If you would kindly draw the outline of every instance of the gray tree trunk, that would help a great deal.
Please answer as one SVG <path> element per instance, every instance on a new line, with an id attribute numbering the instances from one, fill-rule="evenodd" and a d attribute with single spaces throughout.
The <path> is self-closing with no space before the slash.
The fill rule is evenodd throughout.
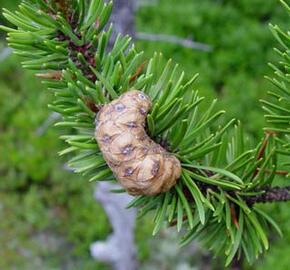
<path id="1" fill-rule="evenodd" d="M 95 198 L 103 207 L 108 217 L 114 232 L 108 237 L 106 241 L 100 241 L 96 242 L 91 245 L 91 255 L 96 259 L 100 261 L 106 262 L 111 264 L 114 270 L 138 270 L 137 254 L 137 250 L 134 242 L 136 214 L 136 209 L 126 209 L 126 207 L 133 198 L 126 193 L 122 194 L 115 194 L 111 192 L 111 190 L 121 188 L 118 185 L 104 182 L 99 182 L 96 186 Z M 127 34 L 134 38 L 135 36 L 135 0 L 115 0 L 114 3 L 113 12 L 110 20 L 114 25 L 113 30 L 113 34 L 110 44 L 111 48 L 118 33 Z"/>
<path id="2" fill-rule="evenodd" d="M 134 236 L 136 216 L 136 209 L 126 209 L 127 204 L 133 199 L 127 193 L 121 194 L 117 194 L 111 193 L 111 189 L 119 188 L 119 186 L 104 182 L 99 182 L 96 186 L 95 199 L 100 202 L 107 214 L 113 229 L 113 233 L 108 237 L 106 241 L 100 241 L 96 242 L 91 245 L 91 255 L 96 259 L 101 261 L 110 263 L 113 267 L 114 270 L 138 270 L 138 263 L 136 257 L 137 252 L 134 240 Z M 135 12 L 137 5 L 137 0 L 115 0 L 111 20 L 114 25 L 113 30 L 113 35 L 110 44 L 111 48 L 118 33 L 125 35 L 127 34 L 134 38 L 139 38 L 144 39 L 144 35 L 136 34 L 135 23 Z M 207 51 L 209 47 L 205 47 L 206 45 L 170 36 L 149 34 L 149 39 L 147 34 L 145 39 L 152 41 L 159 40 L 178 44 L 187 47 Z M 144 1 L 143 4 L 148 3 L 156 3 L 151 1 Z M 196 245 L 193 245 L 195 249 L 196 249 Z"/>
<path id="3" fill-rule="evenodd" d="M 114 232 L 108 237 L 106 241 L 100 241 L 96 242 L 91 245 L 91 255 L 97 260 L 109 263 L 112 265 L 114 270 L 138 270 L 138 265 L 136 257 L 136 248 L 134 240 L 134 236 L 136 215 L 136 209 L 126 209 L 126 207 L 133 198 L 126 193 L 120 194 L 115 194 L 110 191 L 114 189 L 121 187 L 118 185 L 106 182 L 99 182 L 96 187 L 95 197 L 97 201 L 99 201 L 107 214 Z"/>
<path id="4" fill-rule="evenodd" d="M 136 0 L 115 0 L 114 2 L 113 11 L 111 17 L 111 21 L 114 25 L 113 33 L 113 37 L 117 37 L 115 36 L 119 33 L 125 35 L 127 34 L 134 38 L 135 36 L 135 18 Z"/>

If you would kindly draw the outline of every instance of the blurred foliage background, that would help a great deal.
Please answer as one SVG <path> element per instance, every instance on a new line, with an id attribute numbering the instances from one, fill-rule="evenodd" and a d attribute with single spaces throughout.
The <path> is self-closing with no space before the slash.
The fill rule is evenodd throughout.
<path id="1" fill-rule="evenodd" d="M 14 56 L 0 58 L 0 269 L 111 269 L 90 259 L 89 248 L 90 244 L 99 239 L 104 239 L 111 231 L 110 225 L 103 210 L 93 198 L 94 185 L 89 183 L 84 179 L 65 170 L 65 162 L 56 154 L 64 147 L 58 138 L 61 134 L 60 130 L 53 127 L 53 121 L 49 121 L 51 113 L 46 107 L 52 97 L 32 75 L 21 68 L 19 59 Z M 206 52 L 184 48 L 164 42 L 137 41 L 137 46 L 149 57 L 156 51 L 161 51 L 165 56 L 179 63 L 188 76 L 198 72 L 201 76 L 196 85 L 202 96 L 219 99 L 219 106 L 228 112 L 227 117 L 235 117 L 241 119 L 249 136 L 256 141 L 261 137 L 264 121 L 259 99 L 264 98 L 271 85 L 263 77 L 271 72 L 266 63 L 276 60 L 272 47 L 277 45 L 268 28 L 268 23 L 278 24 L 284 29 L 289 18 L 277 0 L 158 0 L 156 1 L 143 1 L 136 15 L 137 31 L 151 33 L 168 34 L 190 39 L 210 45 L 213 51 Z M 273 238 L 273 244 L 269 252 L 253 266 L 245 266 L 245 269 L 288 269 L 290 249 L 290 219 L 289 204 L 264 206 L 276 214 L 276 219 L 284 231 L 284 239 Z M 136 234 L 139 258 L 145 266 L 156 259 L 150 246 L 155 243 L 150 241 L 151 224 L 148 220 L 137 225 Z M 15 9 L 20 0 L 0 0 L 0 7 Z M 190 264 L 199 269 L 201 257 L 190 255 Z M 0 53 L 6 46 L 4 33 L 0 33 Z M 222 269 L 217 260 L 208 261 L 212 269 Z M 1 14 L 0 23 L 6 24 Z M 171 264 L 168 269 L 177 269 Z M 160 269 L 156 263 L 156 269 Z"/>

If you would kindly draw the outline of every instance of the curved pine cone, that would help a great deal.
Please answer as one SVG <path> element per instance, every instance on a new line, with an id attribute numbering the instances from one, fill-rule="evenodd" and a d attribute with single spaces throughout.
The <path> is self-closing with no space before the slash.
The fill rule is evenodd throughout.
<path id="1" fill-rule="evenodd" d="M 151 103 L 150 98 L 140 91 L 132 90 L 122 95 L 117 99 L 106 105 L 99 111 L 97 118 L 95 136 L 100 148 L 109 167 L 111 168 L 120 184 L 132 195 L 155 195 L 167 191 L 174 185 L 180 176 L 181 172 L 181 165 L 178 159 L 173 155 L 169 153 L 158 144 L 153 141 L 146 133 L 144 128 L 147 114 L 151 107 Z"/>

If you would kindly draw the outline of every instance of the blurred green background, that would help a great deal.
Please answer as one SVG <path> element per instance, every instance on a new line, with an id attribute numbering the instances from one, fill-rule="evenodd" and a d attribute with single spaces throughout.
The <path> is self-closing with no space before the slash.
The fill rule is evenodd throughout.
<path id="1" fill-rule="evenodd" d="M 110 269 L 110 267 L 96 262 L 90 258 L 89 245 L 99 239 L 105 239 L 111 230 L 109 223 L 101 207 L 93 198 L 94 185 L 64 169 L 65 161 L 56 154 L 65 147 L 58 138 L 62 131 L 53 127 L 52 121 L 48 121 L 51 112 L 46 108 L 52 96 L 31 74 L 20 67 L 20 59 L 14 56 L 0 57 L 0 269 Z M 262 77 L 272 73 L 266 62 L 276 61 L 272 48 L 277 45 L 268 28 L 269 22 L 285 28 L 289 18 L 277 0 L 159 0 L 147 5 L 141 5 L 136 14 L 136 31 L 153 33 L 168 34 L 191 39 L 213 46 L 211 52 L 190 49 L 163 42 L 137 41 L 137 48 L 144 50 L 148 58 L 155 51 L 161 51 L 166 58 L 172 58 L 185 70 L 188 77 L 195 73 L 201 73 L 196 86 L 204 97 L 219 99 L 219 107 L 226 110 L 228 118 L 235 117 L 241 119 L 249 136 L 256 140 L 261 138 L 264 121 L 259 99 L 264 98 L 271 85 Z M 290 219 L 289 204 L 264 206 L 274 215 L 284 231 L 284 239 L 271 238 L 273 243 L 269 252 L 251 267 L 245 265 L 245 269 L 289 269 L 290 239 Z M 149 240 L 151 227 L 150 220 L 137 224 L 136 235 L 139 259 L 145 265 L 153 258 Z M 0 0 L 0 7 L 15 9 L 19 0 Z M 0 34 L 0 53 L 6 46 L 4 32 Z M 222 269 L 217 260 L 209 261 L 212 269 Z M 200 261 L 199 257 L 195 257 L 192 263 L 199 269 Z M 6 23 L 1 14 L 0 24 Z"/>

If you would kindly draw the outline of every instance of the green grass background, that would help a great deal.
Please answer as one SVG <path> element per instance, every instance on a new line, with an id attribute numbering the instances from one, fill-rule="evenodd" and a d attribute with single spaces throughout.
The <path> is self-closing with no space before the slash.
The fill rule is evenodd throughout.
<path id="1" fill-rule="evenodd" d="M 93 185 L 80 176 L 67 172 L 63 168 L 65 160 L 56 155 L 64 146 L 58 138 L 62 132 L 52 125 L 40 136 L 37 131 L 51 114 L 46 105 L 52 98 L 50 94 L 31 73 L 23 70 L 17 57 L 12 56 L 0 63 L 0 269 L 63 269 L 64 264 L 69 269 L 111 269 L 90 259 L 89 245 L 96 240 L 105 239 L 111 229 L 103 210 L 93 199 Z M 277 60 L 272 48 L 277 45 L 268 28 L 269 22 L 285 28 L 290 19 L 277 0 L 160 0 L 153 6 L 143 6 L 138 10 L 136 19 L 137 31 L 144 32 L 168 34 L 190 39 L 208 44 L 214 49 L 209 53 L 160 42 L 137 41 L 137 47 L 149 57 L 156 51 L 162 52 L 166 58 L 171 58 L 185 70 L 188 77 L 196 73 L 201 73 L 196 86 L 202 96 L 206 96 L 209 103 L 214 97 L 219 99 L 218 107 L 226 110 L 228 118 L 239 118 L 243 123 L 248 134 L 255 141 L 261 137 L 264 121 L 259 99 L 266 97 L 266 93 L 272 86 L 263 77 L 272 72 L 266 63 Z M 271 249 L 252 267 L 245 265 L 246 269 L 269 269 L 285 270 L 289 268 L 290 240 L 290 220 L 289 203 L 265 206 L 276 218 L 284 231 L 284 239 L 278 239 L 275 235 L 271 236 L 272 244 Z M 145 264 L 151 258 L 149 242 L 151 226 L 149 219 L 139 223 L 136 230 L 139 258 Z M 14 9 L 19 1 L 11 0 L 0 0 L 0 6 Z M 5 46 L 4 33 L 0 33 L 0 49 Z M 217 260 L 211 262 L 213 269 L 220 269 Z M 6 23 L 1 14 L 0 19 L 1 23 Z M 196 258 L 196 265 L 200 264 Z"/>

